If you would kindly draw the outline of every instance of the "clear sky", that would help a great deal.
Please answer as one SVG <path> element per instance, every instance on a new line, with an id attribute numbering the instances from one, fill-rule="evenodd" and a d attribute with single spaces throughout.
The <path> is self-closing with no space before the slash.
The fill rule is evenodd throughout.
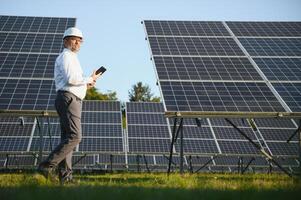
<path id="1" fill-rule="evenodd" d="M 86 75 L 90 75 L 93 69 L 97 69 L 101 65 L 106 66 L 108 70 L 98 82 L 96 87 L 102 92 L 116 91 L 120 101 L 128 101 L 128 92 L 134 84 L 140 81 L 149 85 L 156 96 L 159 96 L 159 90 L 156 84 L 156 80 L 152 62 L 150 60 L 150 54 L 143 27 L 141 21 L 145 19 L 170 20 L 189 20 L 214 21 L 301 21 L 301 0 L 72 0 L 0 0 L 0 15 L 38 16 L 59 17 L 77 17 L 77 27 L 83 30 L 84 36 L 84 42 L 81 50 L 79 54 L 80 61 Z"/>

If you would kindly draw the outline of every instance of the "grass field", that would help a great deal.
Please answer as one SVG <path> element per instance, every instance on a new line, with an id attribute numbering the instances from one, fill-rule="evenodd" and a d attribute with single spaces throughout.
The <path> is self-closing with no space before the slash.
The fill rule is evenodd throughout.
<path id="1" fill-rule="evenodd" d="M 0 174 L 0 200 L 16 199 L 29 200 L 35 199 L 50 200 L 56 200 L 64 198 L 69 199 L 121 199 L 125 200 L 140 199 L 147 199 L 151 200 L 164 199 L 187 199 L 191 200 L 198 199 L 254 199 L 258 200 L 265 199 L 283 199 L 292 200 L 301 198 L 301 181 L 297 179 L 292 179 L 285 175 L 277 174 L 268 175 L 266 174 L 248 174 L 244 175 L 232 174 L 186 174 L 182 175 L 176 174 L 171 174 L 168 178 L 165 173 L 160 174 L 136 173 L 119 173 L 95 175 L 75 175 L 77 183 L 62 186 L 56 181 L 50 181 L 39 175 L 28 173 L 21 173 L 17 174 Z"/>

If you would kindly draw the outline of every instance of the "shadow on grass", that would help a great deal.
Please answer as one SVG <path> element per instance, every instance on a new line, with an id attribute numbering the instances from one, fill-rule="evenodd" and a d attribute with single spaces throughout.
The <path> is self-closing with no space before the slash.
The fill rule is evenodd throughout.
<path id="1" fill-rule="evenodd" d="M 207 190 L 203 189 L 197 190 L 184 189 L 158 188 L 125 187 L 93 186 L 72 186 L 62 187 L 56 186 L 52 187 L 30 186 L 25 186 L 23 187 L 5 187 L 0 188 L 0 193 L 1 199 L 6 200 L 14 199 L 15 200 L 27 200 L 40 199 L 47 200 L 68 199 L 72 200 L 87 199 L 103 199 L 107 200 L 112 199 L 120 199 L 124 200 L 143 199 L 149 200 L 160 199 L 168 200 L 184 199 L 194 200 L 198 199 L 225 199 L 223 200 L 232 199 L 254 199 L 258 200 L 269 199 L 294 199 L 299 196 L 301 196 L 301 191 L 295 190 L 265 190 L 261 191 L 253 190 L 228 190 L 224 191 L 220 190 Z"/>

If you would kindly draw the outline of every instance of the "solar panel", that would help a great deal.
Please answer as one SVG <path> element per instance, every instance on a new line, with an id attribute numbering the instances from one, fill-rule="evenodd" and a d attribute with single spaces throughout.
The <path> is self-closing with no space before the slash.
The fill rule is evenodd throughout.
<path id="1" fill-rule="evenodd" d="M 265 128 L 269 127 L 282 128 L 296 128 L 296 127 L 290 119 L 255 119 L 255 120 L 257 127 L 267 127 Z"/>
<path id="2" fill-rule="evenodd" d="M 216 137 L 219 141 L 219 139 L 238 140 L 246 140 L 246 138 L 244 137 L 237 131 L 232 127 L 213 127 L 214 132 Z M 251 128 L 241 128 L 241 129 L 247 136 L 253 140 L 255 140 L 257 139 L 254 134 Z"/>
<path id="3" fill-rule="evenodd" d="M 121 118 L 120 102 L 108 101 L 83 101 L 82 120 L 82 140 L 77 151 L 85 153 L 101 152 L 108 153 L 117 153 L 124 152 L 124 145 L 123 132 Z M 44 139 L 43 140 L 43 150 L 47 152 L 54 148 L 59 142 L 61 133 L 60 126 L 58 118 L 49 118 L 50 125 L 48 125 L 48 120 L 43 120 L 43 127 L 42 127 Z M 40 140 L 39 129 L 36 127 L 34 135 L 32 141 L 30 151 L 39 151 Z M 50 146 L 49 133 L 51 134 L 52 140 L 52 149 Z M 118 106 L 120 108 L 117 110 Z"/>
<path id="4" fill-rule="evenodd" d="M 129 152 L 132 153 L 151 153 L 156 154 L 160 153 L 160 154 L 169 152 L 170 140 L 171 139 L 161 139 L 155 138 L 149 139 L 139 138 L 129 138 L 129 143 L 128 141 L 129 147 Z"/>
<path id="5" fill-rule="evenodd" d="M 255 155 L 259 153 L 257 149 L 250 143 L 247 141 L 240 141 L 222 140 L 218 140 L 219 145 L 221 150 L 224 154 L 242 154 Z"/>
<path id="6" fill-rule="evenodd" d="M 187 123 L 184 123 L 183 133 L 183 137 L 187 139 L 213 139 L 213 136 L 210 127 L 205 126 L 199 127 L 195 126 L 197 125 L 195 123 L 194 126 L 188 125 L 184 125 Z M 171 126 L 170 129 L 171 131 L 173 128 L 173 126 Z"/>
<path id="7" fill-rule="evenodd" d="M 299 80 L 299 59 L 301 47 L 298 35 L 300 28 L 300 22 L 229 22 L 209 23 L 218 25 L 221 31 L 225 27 L 229 34 L 220 34 L 216 31 L 218 35 L 210 34 L 211 30 L 205 27 L 208 22 L 168 21 L 146 21 L 144 23 L 160 87 L 162 93 L 166 111 L 185 111 L 246 112 L 282 112 L 286 111 L 279 102 L 280 97 L 276 96 L 272 86 L 263 82 L 278 80 L 285 81 Z M 186 29 L 192 23 L 203 28 L 198 28 L 199 34 L 194 34 L 196 29 Z M 272 79 L 265 80 L 267 76 Z"/>
<path id="8" fill-rule="evenodd" d="M 184 82 L 180 81 L 176 82 L 168 81 L 161 81 L 160 84 L 164 99 L 167 111 L 230 111 L 241 112 L 239 111 L 248 112 L 284 112 L 284 109 L 272 92 L 265 83 L 259 82 Z"/>
<path id="9" fill-rule="evenodd" d="M 167 121 L 164 117 L 163 106 L 161 103 L 130 102 L 127 102 L 126 107 L 127 128 L 129 153 L 152 153 L 156 154 L 161 153 L 166 153 L 169 151 L 170 137 Z"/>
<path id="10" fill-rule="evenodd" d="M 301 56 L 301 38 L 239 38 L 239 41 L 248 52 L 251 56 Z"/>
<path id="11" fill-rule="evenodd" d="M 53 80 L 37 79 L 1 79 L 0 86 L 0 109 L 11 110 L 54 110 L 55 89 L 54 82 Z"/>
<path id="12" fill-rule="evenodd" d="M 298 143 L 292 142 L 294 143 L 278 142 L 267 142 L 267 144 L 273 155 L 284 156 L 294 156 L 298 155 Z"/>
<path id="13" fill-rule="evenodd" d="M 267 78 L 268 80 L 273 81 L 301 81 L 301 58 L 253 58 L 257 65 L 261 70 Z"/>
<path id="14" fill-rule="evenodd" d="M 159 85 L 163 99 L 165 112 L 176 113 L 180 116 L 190 113 L 220 113 L 245 113 L 288 112 L 287 106 L 294 112 L 300 112 L 301 103 L 299 84 L 301 45 L 300 41 L 301 31 L 300 22 L 229 22 L 209 23 L 219 27 L 213 32 L 205 22 L 171 21 L 148 21 L 144 21 L 146 32 Z M 228 123 L 220 119 L 210 119 L 208 125 L 202 124 L 201 129 L 193 124 L 194 120 L 189 120 L 189 125 L 185 126 L 186 120 L 185 117 L 183 130 L 184 134 L 184 152 L 194 153 L 215 152 L 222 154 L 255 155 L 261 154 L 252 144 Z M 296 124 L 292 120 L 256 119 L 254 124 L 258 125 L 258 130 L 250 128 L 248 120 L 230 119 L 250 138 L 269 153 L 283 156 L 290 155 L 286 150 L 274 149 L 265 142 L 284 142 L 293 132 L 296 128 Z M 211 146 L 200 148 L 197 143 L 201 141 L 205 143 L 212 142 L 212 148 L 210 152 Z M 179 152 L 179 147 L 176 143 L 176 151 Z M 173 120 L 169 120 L 169 124 L 173 125 Z"/>
<path id="15" fill-rule="evenodd" d="M 83 136 L 82 141 L 79 145 L 79 151 L 88 152 L 102 152 L 106 153 L 119 152 L 124 152 L 124 147 L 121 110 L 121 106 L 119 101 L 83 101 L 82 124 L 82 130 Z"/>
<path id="16" fill-rule="evenodd" d="M 188 21 L 156 21 L 146 20 L 144 22 L 148 35 L 155 35 L 160 36 L 158 35 L 167 36 L 171 35 L 180 36 L 230 36 L 229 32 L 226 29 L 221 22 L 210 22 Z"/>
<path id="17" fill-rule="evenodd" d="M 150 36 L 148 39 L 152 50 L 152 54 L 155 56 L 161 55 L 164 56 L 219 56 L 244 56 L 242 51 L 232 38 L 207 38 L 189 37 L 191 38 L 183 37 L 154 37 Z"/>
<path id="18" fill-rule="evenodd" d="M 184 146 L 183 144 L 185 154 L 200 154 L 200 152 L 203 154 L 215 154 L 219 153 L 218 150 L 216 143 L 214 140 L 207 140 L 203 139 L 199 140 L 195 139 L 184 139 Z M 180 152 L 180 145 L 178 144 L 175 145 L 177 153 L 178 152 Z"/>
<path id="19" fill-rule="evenodd" d="M 131 102 L 126 105 L 126 111 L 129 113 L 135 112 L 136 113 L 140 113 L 138 112 L 145 113 L 162 113 L 164 111 L 163 104 L 159 103 L 161 104 L 150 102 Z"/>
<path id="20" fill-rule="evenodd" d="M 130 125 L 132 126 L 128 126 L 128 132 L 130 137 L 143 137 L 160 138 L 169 138 L 169 131 L 167 126 L 155 126 L 157 125 L 151 126 L 134 126 Z"/>
<path id="21" fill-rule="evenodd" d="M 192 80 L 196 81 L 203 80 L 246 80 L 244 81 L 253 80 L 263 80 L 259 74 L 255 69 L 247 58 L 243 58 L 209 57 L 165 57 L 155 56 L 154 59 L 159 79 L 162 80 Z"/>
<path id="22" fill-rule="evenodd" d="M 63 49 L 62 42 L 62 34 L 30 33 L 24 33 L 0 32 L 0 51 L 4 52 L 21 53 L 38 53 L 57 54 Z"/>
<path id="23" fill-rule="evenodd" d="M 29 144 L 29 137 L 0 137 L 0 152 L 23 152 L 27 151 L 27 148 Z"/>
<path id="24" fill-rule="evenodd" d="M 267 37 L 265 36 L 272 37 L 300 37 L 301 35 L 301 23 L 299 22 L 226 22 L 226 23 L 234 34 L 237 36 L 254 36 Z"/>
<path id="25" fill-rule="evenodd" d="M 65 28 L 70 27 L 74 26 L 75 22 L 75 18 L 66 18 L 44 17 L 40 17 L 18 16 L 7 16 L 1 15 L 0 18 L 0 25 L 1 23 L 0 31 L 3 32 L 36 32 L 57 33 L 61 34 L 67 29 Z"/>
<path id="26" fill-rule="evenodd" d="M 293 133 L 294 133 L 296 129 L 283 129 L 270 128 L 266 129 L 264 128 L 260 128 L 260 132 L 266 141 L 284 141 L 288 140 Z M 292 141 L 296 141 L 298 140 L 298 136 L 296 134 L 292 139 Z"/>
<path id="27" fill-rule="evenodd" d="M 31 78 L 53 78 L 54 64 L 56 57 L 56 55 L 39 54 L 29 54 L 7 53 L 0 53 L 0 77 Z"/>
<path id="28" fill-rule="evenodd" d="M 62 37 L 64 32 L 68 27 L 75 26 L 75 18 L 62 18 L 40 17 L 14 16 L 1 16 L 0 17 L 0 85 L 1 89 L 0 96 L 0 109 L 7 110 L 24 110 L 39 111 L 54 110 L 54 105 L 55 92 L 53 78 L 53 71 L 55 59 L 63 49 L 63 44 Z"/>
<path id="29" fill-rule="evenodd" d="M 42 151 L 45 152 L 50 152 L 55 149 L 55 147 L 59 144 L 61 139 L 58 137 L 52 137 L 50 141 L 50 139 L 49 136 L 44 136 L 42 142 Z M 41 141 L 39 137 L 33 137 L 31 143 L 29 151 L 34 152 L 38 152 L 40 149 Z"/>
<path id="30" fill-rule="evenodd" d="M 33 126 L 34 122 L 32 119 L 28 118 L 22 117 L 22 119 L 17 117 L 8 117 L 6 120 L 6 117 L 0 117 L 0 137 L 6 136 L 17 137 L 30 137 L 33 130 Z M 23 122 L 20 121 L 22 120 Z"/>
<path id="31" fill-rule="evenodd" d="M 289 107 L 290 108 L 292 112 L 301 112 L 301 83 L 273 83 L 273 85 L 276 90 Z"/>
<path id="32" fill-rule="evenodd" d="M 33 155 L 12 155 L 14 156 L 9 156 L 8 160 L 6 160 L 6 167 L 10 168 L 14 168 L 18 169 L 23 168 L 31 168 L 35 166 L 36 161 L 36 157 Z"/>
<path id="33" fill-rule="evenodd" d="M 103 112 L 107 111 L 112 112 L 120 112 L 120 106 L 121 106 L 119 101 L 101 101 L 101 103 L 98 101 L 84 101 L 82 106 L 82 110 L 85 111 L 92 111 Z"/>
<path id="34" fill-rule="evenodd" d="M 123 146 L 123 142 L 122 138 L 112 138 L 114 137 L 106 138 L 101 138 L 99 137 L 95 138 L 87 137 L 83 137 L 81 142 L 79 146 L 79 151 L 82 152 L 104 152 L 108 153 L 113 152 L 122 152 L 124 151 Z"/>

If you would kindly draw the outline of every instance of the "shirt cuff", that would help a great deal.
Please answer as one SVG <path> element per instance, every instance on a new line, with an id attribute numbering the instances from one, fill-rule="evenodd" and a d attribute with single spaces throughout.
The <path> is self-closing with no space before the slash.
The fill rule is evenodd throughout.
<path id="1" fill-rule="evenodd" d="M 87 77 L 85 81 L 88 85 L 89 84 L 93 83 L 93 78 L 91 77 Z"/>

